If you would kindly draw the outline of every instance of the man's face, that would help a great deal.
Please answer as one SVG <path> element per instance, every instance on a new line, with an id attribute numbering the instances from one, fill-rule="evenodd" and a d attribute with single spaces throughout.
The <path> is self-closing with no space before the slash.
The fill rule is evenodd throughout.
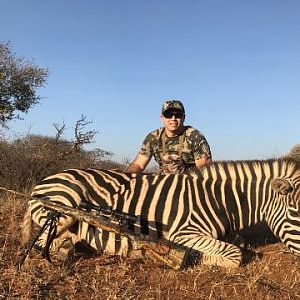
<path id="1" fill-rule="evenodd" d="M 163 113 L 161 117 L 161 119 L 166 129 L 170 131 L 175 131 L 182 127 L 183 126 L 184 118 L 184 114 L 179 110 L 173 109 L 169 109 Z"/>

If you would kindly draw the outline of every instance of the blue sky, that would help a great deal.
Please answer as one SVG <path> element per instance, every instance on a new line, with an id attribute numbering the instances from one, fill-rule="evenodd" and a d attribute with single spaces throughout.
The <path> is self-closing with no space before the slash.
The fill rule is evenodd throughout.
<path id="1" fill-rule="evenodd" d="M 211 147 L 214 159 L 245 159 L 274 157 L 288 152 L 293 145 L 300 143 L 300 0 L 280 0 L 214 0 L 210 1 L 194 0 L 145 0 L 75 1 L 1 0 L 0 21 L 0 41 L 10 41 L 14 52 L 18 55 L 34 61 L 39 66 L 49 68 L 50 74 L 47 85 L 40 90 L 43 100 L 19 121 L 10 123 L 12 134 L 21 135 L 28 132 L 46 135 L 55 135 L 55 130 L 52 124 L 65 122 L 68 127 L 65 133 L 66 138 L 72 137 L 74 123 L 83 114 L 93 121 L 91 128 L 99 131 L 92 147 L 98 147 L 115 153 L 114 160 L 134 159 L 146 134 L 162 125 L 159 118 L 162 102 L 167 99 L 181 99 L 185 105 L 187 115 L 185 124 L 195 127 L 204 133 Z"/>

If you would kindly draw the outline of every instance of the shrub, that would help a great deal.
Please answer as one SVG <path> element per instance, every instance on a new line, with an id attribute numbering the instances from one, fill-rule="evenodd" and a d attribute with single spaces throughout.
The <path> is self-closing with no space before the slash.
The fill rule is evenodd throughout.
<path id="1" fill-rule="evenodd" d="M 125 167 L 110 160 L 113 153 L 98 149 L 87 151 L 80 147 L 74 147 L 74 143 L 66 140 L 58 140 L 52 137 L 36 135 L 31 135 L 12 141 L 0 140 L 0 185 L 7 188 L 19 191 L 29 190 L 42 179 L 47 176 L 68 168 L 87 168 L 91 167 L 104 169 L 115 168 L 123 169 Z"/>
<path id="2" fill-rule="evenodd" d="M 287 155 L 287 157 L 289 157 L 300 161 L 300 144 L 296 144 L 289 152 Z"/>

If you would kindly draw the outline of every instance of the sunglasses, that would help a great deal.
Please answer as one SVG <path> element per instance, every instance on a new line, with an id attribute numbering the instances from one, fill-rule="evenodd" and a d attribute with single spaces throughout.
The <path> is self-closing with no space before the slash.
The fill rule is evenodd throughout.
<path id="1" fill-rule="evenodd" d="M 181 119 L 183 117 L 183 113 L 181 112 L 167 111 L 163 113 L 163 116 L 168 119 L 170 119 L 174 116 L 176 118 Z"/>

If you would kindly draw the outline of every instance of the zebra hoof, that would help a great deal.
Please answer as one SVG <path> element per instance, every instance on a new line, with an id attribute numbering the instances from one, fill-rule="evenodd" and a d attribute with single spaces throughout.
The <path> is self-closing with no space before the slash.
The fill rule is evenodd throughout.
<path id="1" fill-rule="evenodd" d="M 240 248 L 241 249 L 247 249 L 247 245 L 244 238 L 240 234 L 236 233 L 230 233 L 223 239 L 224 241 L 234 245 Z"/>
<path id="2" fill-rule="evenodd" d="M 256 260 L 260 260 L 262 257 L 263 256 L 262 253 L 256 253 L 255 251 L 249 250 L 245 250 L 243 251 L 242 260 L 242 264 L 240 265 L 245 265 L 252 262 Z"/>
<path id="3" fill-rule="evenodd" d="M 75 251 L 75 248 L 73 244 L 70 240 L 67 240 L 63 242 L 58 249 L 55 255 L 55 258 L 59 261 L 64 262 L 68 262 L 68 261 L 73 259 Z"/>

